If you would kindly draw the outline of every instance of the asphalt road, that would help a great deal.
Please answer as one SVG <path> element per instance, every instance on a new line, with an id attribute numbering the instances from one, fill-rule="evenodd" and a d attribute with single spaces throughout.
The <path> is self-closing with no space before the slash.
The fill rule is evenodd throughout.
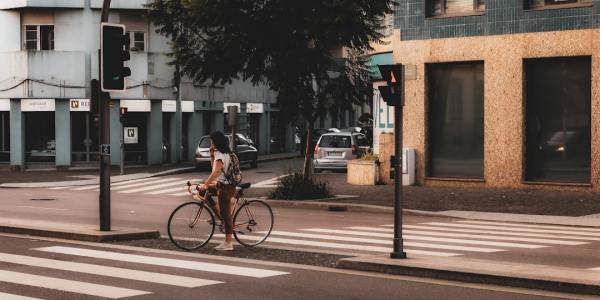
<path id="1" fill-rule="evenodd" d="M 441 299 L 574 299 L 579 297 L 571 295 L 507 288 L 476 284 L 465 284 L 397 276 L 391 276 L 352 271 L 272 263 L 214 256 L 130 248 L 123 249 L 113 245 L 96 245 L 85 243 L 69 243 L 53 240 L 0 235 L 0 299 L 31 299 L 26 297 L 67 300 L 72 299 L 126 298 L 131 299 Z"/>

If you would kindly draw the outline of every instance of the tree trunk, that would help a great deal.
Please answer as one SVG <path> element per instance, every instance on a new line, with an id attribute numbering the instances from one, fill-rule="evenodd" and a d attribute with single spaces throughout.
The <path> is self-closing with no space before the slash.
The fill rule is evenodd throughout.
<path id="1" fill-rule="evenodd" d="M 304 160 L 303 175 L 303 179 L 307 181 L 310 177 L 311 173 L 311 161 L 313 150 L 311 146 L 312 146 L 312 132 L 314 124 L 314 120 L 310 120 L 306 122 L 307 126 L 306 130 L 307 130 L 306 136 L 305 155 Z"/>

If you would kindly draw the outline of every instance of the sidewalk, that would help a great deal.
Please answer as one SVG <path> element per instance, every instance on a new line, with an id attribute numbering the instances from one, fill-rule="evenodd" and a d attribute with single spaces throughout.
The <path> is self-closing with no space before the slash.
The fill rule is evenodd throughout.
<path id="1" fill-rule="evenodd" d="M 20 172 L 13 172 L 3 167 L 0 171 L 0 188 L 42 188 L 66 186 L 73 186 L 97 184 L 99 179 L 98 169 L 90 168 L 85 169 L 77 168 L 70 170 L 60 170 L 48 169 L 28 170 Z M 118 182 L 160 176 L 191 172 L 195 170 L 194 166 L 190 163 L 183 163 L 176 165 L 150 166 L 126 166 L 125 171 L 128 175 L 119 175 L 120 172 L 118 168 L 113 166 L 111 173 L 111 182 Z M 299 155 L 295 152 L 291 153 L 281 153 L 266 155 L 260 155 L 258 159 L 258 163 L 294 158 Z"/>

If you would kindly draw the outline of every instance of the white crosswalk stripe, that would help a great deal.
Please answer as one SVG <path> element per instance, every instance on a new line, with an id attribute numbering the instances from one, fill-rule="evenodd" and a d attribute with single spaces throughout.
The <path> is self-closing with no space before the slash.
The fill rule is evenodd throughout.
<path id="1" fill-rule="evenodd" d="M 86 257 L 125 262 L 135 263 L 168 267 L 186 269 L 201 271 L 258 278 L 264 278 L 274 276 L 289 274 L 285 272 L 261 269 L 209 263 L 165 258 L 155 257 L 114 252 L 94 250 L 79 248 L 56 246 L 49 247 L 37 248 L 35 250 L 47 252 Z"/>
<path id="2" fill-rule="evenodd" d="M 150 187 L 156 184 L 160 183 L 171 182 L 181 180 L 181 178 L 166 178 L 162 179 L 157 179 L 152 181 L 142 182 L 141 182 L 114 187 L 110 186 L 112 191 L 116 191 L 128 189 L 136 187 L 142 187 L 142 186 L 146 187 Z"/>
<path id="3" fill-rule="evenodd" d="M 150 292 L 103 285 L 79 281 L 62 279 L 46 276 L 34 275 L 23 273 L 8 271 L 4 270 L 0 270 L 0 282 L 4 282 L 17 284 L 51 289 L 93 296 L 115 299 L 150 294 Z"/>
<path id="4" fill-rule="evenodd" d="M 546 229 L 524 228 L 516 227 L 512 227 L 508 230 L 522 232 L 540 233 L 557 234 L 568 234 L 581 236 L 585 236 L 600 237 L 600 232 L 596 233 L 590 232 L 585 232 L 573 230 L 564 230 Z M 489 229 L 493 230 L 502 229 L 507 229 L 506 227 L 498 226 L 475 225 L 471 224 L 454 223 L 432 222 L 427 222 L 422 224 L 431 225 L 444 226 L 464 228 L 483 229 Z"/>
<path id="5" fill-rule="evenodd" d="M 176 192 L 186 191 L 187 189 L 187 187 L 178 187 L 174 188 L 168 189 L 163 189 L 156 191 L 146 193 L 144 194 L 151 195 L 164 194 Z M 187 192 L 186 193 L 187 195 Z"/>
<path id="6" fill-rule="evenodd" d="M 153 184 L 146 185 L 142 187 L 134 189 L 132 189 L 121 191 L 121 193 L 129 194 L 132 193 L 137 193 L 149 191 L 163 188 L 175 186 L 179 186 L 181 190 L 186 188 L 185 183 L 188 181 L 173 181 L 175 182 L 170 182 L 166 183 L 158 184 L 157 185 Z"/>
<path id="7" fill-rule="evenodd" d="M 36 298 L 28 297 L 17 295 L 5 293 L 0 292 L 0 299 L 5 300 L 41 300 L 40 298 Z"/>
<path id="8" fill-rule="evenodd" d="M 183 180 L 179 178 L 146 178 L 126 181 L 111 184 L 111 191 L 125 194 L 140 193 L 147 195 L 154 195 L 169 194 L 175 196 L 181 196 L 188 195 L 186 185 L 187 180 Z M 99 191 L 99 185 L 88 185 L 86 186 L 70 186 L 49 188 L 55 190 L 61 190 L 68 189 L 74 191 Z"/>
<path id="9" fill-rule="evenodd" d="M 570 226 L 566 226 L 544 225 L 526 224 L 518 223 L 496 222 L 490 221 L 481 221 L 467 220 L 457 221 L 460 223 L 476 224 L 485 225 L 496 225 L 512 227 L 530 228 L 549 229 L 553 229 L 573 231 L 584 232 L 600 232 L 599 228 L 578 227 Z"/>

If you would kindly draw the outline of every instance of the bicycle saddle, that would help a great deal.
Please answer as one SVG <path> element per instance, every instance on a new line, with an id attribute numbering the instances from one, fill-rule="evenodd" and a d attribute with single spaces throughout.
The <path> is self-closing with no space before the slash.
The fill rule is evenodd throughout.
<path id="1" fill-rule="evenodd" d="M 243 184 L 239 184 L 238 187 L 242 189 L 246 189 L 250 187 L 251 185 L 251 183 L 241 183 Z"/>

